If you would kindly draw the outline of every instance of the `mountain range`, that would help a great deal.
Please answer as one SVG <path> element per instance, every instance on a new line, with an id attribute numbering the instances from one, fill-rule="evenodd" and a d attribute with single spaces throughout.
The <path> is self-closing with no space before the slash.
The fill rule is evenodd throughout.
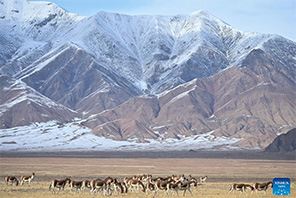
<path id="1" fill-rule="evenodd" d="M 32 2 L 25 0 L 0 0 L 0 128 L 5 133 L 0 140 L 0 149 L 21 149 L 23 145 L 18 141 L 26 136 L 14 132 L 29 126 L 35 127 L 37 123 L 50 123 L 50 129 L 43 129 L 51 131 L 53 120 L 60 128 L 76 125 L 74 131 L 84 131 L 78 135 L 68 134 L 69 138 L 58 145 L 62 146 L 86 135 L 91 136 L 98 141 L 112 141 L 121 145 L 125 142 L 129 144 L 144 145 L 155 143 L 159 145 L 164 144 L 168 148 L 175 143 L 190 140 L 193 147 L 204 149 L 261 149 L 266 147 L 279 135 L 285 133 L 296 126 L 296 43 L 279 35 L 240 31 L 233 28 L 227 23 L 204 11 L 198 11 L 188 15 L 160 16 L 139 15 L 133 16 L 114 13 L 100 12 L 90 17 L 86 17 L 71 13 L 50 2 Z M 201 138 L 213 146 L 201 146 Z M 34 136 L 39 137 L 44 131 L 40 130 Z M 58 138 L 61 134 L 53 132 Z M 94 149 L 96 146 L 84 149 Z"/>

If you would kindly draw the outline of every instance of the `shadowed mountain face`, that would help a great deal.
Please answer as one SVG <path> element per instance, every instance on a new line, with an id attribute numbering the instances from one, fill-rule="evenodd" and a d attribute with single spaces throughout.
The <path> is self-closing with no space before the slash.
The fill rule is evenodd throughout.
<path id="1" fill-rule="evenodd" d="M 271 144 L 266 147 L 265 152 L 295 152 L 296 150 L 296 130 L 295 128 L 285 133 L 287 134 L 282 134 L 280 135 L 276 138 L 274 140 Z"/>
<path id="2" fill-rule="evenodd" d="M 181 141 L 189 137 L 197 139 L 201 137 L 213 142 L 220 141 L 219 147 L 238 148 L 263 148 L 270 144 L 278 135 L 296 127 L 296 43 L 280 36 L 256 33 L 246 33 L 236 30 L 221 20 L 204 11 L 199 11 L 186 16 L 132 16 L 102 12 L 90 17 L 84 17 L 70 13 L 51 3 L 20 0 L 0 0 L 0 72 L 1 76 L 0 105 L 1 129 L 19 126 L 26 126 L 36 122 L 44 122 L 55 120 L 61 123 L 73 122 L 75 118 L 77 126 L 90 128 L 93 134 L 116 140 L 125 140 L 143 143 L 166 140 Z M 229 146 L 226 140 L 234 139 Z"/>

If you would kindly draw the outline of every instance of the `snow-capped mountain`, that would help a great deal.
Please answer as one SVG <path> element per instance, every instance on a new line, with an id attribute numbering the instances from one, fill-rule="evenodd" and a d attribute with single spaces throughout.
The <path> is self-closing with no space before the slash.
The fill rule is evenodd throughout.
<path id="1" fill-rule="evenodd" d="M 93 16 L 85 17 L 70 13 L 51 2 L 32 2 L 25 0 L 0 0 L 0 67 L 1 81 L 6 82 L 7 78 L 15 80 L 42 97 L 71 112 L 65 120 L 58 119 L 59 111 L 53 108 L 48 120 L 28 120 L 28 122 L 5 122 L 0 128 L 8 128 L 53 120 L 64 122 L 79 117 L 81 126 L 88 127 L 94 134 L 117 140 L 144 142 L 153 140 L 164 141 L 168 138 L 182 139 L 209 133 L 216 138 L 235 138 L 236 146 L 251 147 L 263 147 L 269 144 L 276 136 L 278 132 L 285 132 L 296 124 L 295 94 L 296 80 L 296 43 L 278 35 L 264 34 L 251 32 L 247 33 L 234 29 L 228 24 L 205 11 L 198 11 L 187 15 L 165 16 L 132 16 L 114 13 L 100 12 Z M 7 95 L 6 91 L 14 88 L 2 87 L 1 95 L 5 94 L 6 101 L 1 99 L 1 105 L 16 104 L 17 98 Z M 3 120 L 7 120 L 7 115 L 2 114 Z"/>

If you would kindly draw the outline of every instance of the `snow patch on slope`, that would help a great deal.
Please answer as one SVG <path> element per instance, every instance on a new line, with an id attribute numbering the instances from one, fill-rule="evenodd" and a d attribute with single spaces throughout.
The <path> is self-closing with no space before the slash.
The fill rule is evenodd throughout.
<path id="1" fill-rule="evenodd" d="M 97 150 L 120 150 L 124 151 L 133 150 L 177 150 L 200 149 L 210 149 L 219 146 L 224 146 L 223 149 L 229 149 L 232 144 L 240 140 L 239 138 L 216 137 L 211 135 L 214 131 L 203 134 L 190 137 L 180 136 L 180 140 L 172 139 L 174 138 L 164 139 L 160 138 L 156 140 L 151 139 L 147 139 L 147 143 L 137 143 L 137 139 L 131 139 L 127 141 L 117 141 L 97 136 L 91 133 L 91 129 L 81 126 L 80 124 L 74 123 L 61 124 L 55 121 L 51 121 L 44 123 L 35 123 L 28 126 L 16 127 L 8 129 L 2 129 L 0 139 L 0 151 L 28 151 L 32 150 L 37 151 L 69 151 L 76 150 L 74 151 Z"/>

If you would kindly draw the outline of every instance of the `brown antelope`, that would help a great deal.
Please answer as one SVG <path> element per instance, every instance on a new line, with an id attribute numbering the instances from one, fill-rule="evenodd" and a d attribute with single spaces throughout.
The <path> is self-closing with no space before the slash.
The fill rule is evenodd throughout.
<path id="1" fill-rule="evenodd" d="M 154 190 L 154 194 L 156 189 L 155 187 L 155 184 L 152 184 L 149 180 L 148 183 L 146 185 L 146 195 L 148 195 L 150 190 L 152 193 Z"/>
<path id="2" fill-rule="evenodd" d="M 169 191 L 168 187 L 170 183 L 175 183 L 175 181 L 171 180 L 172 181 L 167 181 L 157 180 L 155 183 L 155 194 L 158 194 L 158 191 L 161 190 L 165 190 L 166 195 L 168 195 L 168 189 Z"/>
<path id="3" fill-rule="evenodd" d="M 156 187 L 155 186 L 155 182 L 152 181 L 152 175 L 148 175 L 148 180 L 146 184 L 146 195 L 148 195 L 150 190 L 152 193 L 154 190 L 154 195 L 155 193 Z"/>
<path id="4" fill-rule="evenodd" d="M 133 178 L 124 177 L 124 179 L 123 180 L 127 187 L 129 187 L 129 183 L 128 185 L 129 180 L 133 180 Z"/>
<path id="5" fill-rule="evenodd" d="M 141 181 L 145 186 L 147 184 L 150 179 L 152 179 L 152 175 L 146 175 L 144 174 L 141 178 L 140 182 Z"/>
<path id="6" fill-rule="evenodd" d="M 17 178 L 14 176 L 6 176 L 4 180 L 5 180 L 7 186 L 10 182 L 13 186 L 14 182 L 17 187 L 19 183 L 19 182 Z"/>
<path id="7" fill-rule="evenodd" d="M 82 190 L 83 182 L 84 181 L 77 181 L 79 182 L 75 181 L 71 181 L 70 184 L 70 192 L 72 192 L 72 189 L 75 188 L 75 192 L 77 192 L 77 190 L 81 191 Z"/>
<path id="8" fill-rule="evenodd" d="M 125 192 L 124 189 L 124 188 L 121 183 L 116 180 L 118 179 L 114 179 L 113 185 L 114 189 L 114 192 L 118 194 L 120 193 L 121 194 Z"/>
<path id="9" fill-rule="evenodd" d="M 206 181 L 208 177 L 206 176 L 202 177 L 200 177 L 200 181 L 201 183 Z"/>
<path id="10" fill-rule="evenodd" d="M 103 192 L 101 193 L 104 193 L 105 196 L 106 189 L 105 191 L 107 185 L 106 182 L 99 179 L 97 180 L 91 180 L 90 183 L 91 188 L 90 192 L 93 194 L 99 190 Z"/>
<path id="11" fill-rule="evenodd" d="M 228 194 L 230 194 L 232 192 L 234 193 L 236 191 L 240 191 L 242 194 L 243 192 L 247 194 L 246 189 L 250 189 L 251 191 L 251 195 L 254 191 L 254 187 L 248 184 L 239 184 L 233 183 L 235 184 L 232 184 Z"/>
<path id="12" fill-rule="evenodd" d="M 256 193 L 258 197 L 258 192 L 256 191 L 264 191 L 264 195 L 266 195 L 266 191 L 269 187 L 273 188 L 273 182 L 271 181 L 264 183 L 255 183 L 253 186 L 256 192 Z"/>
<path id="13" fill-rule="evenodd" d="M 191 182 L 186 182 L 182 183 L 179 185 L 177 186 L 179 187 L 178 190 L 184 190 L 183 196 L 185 196 L 186 191 L 187 189 L 190 193 L 192 197 L 193 195 L 193 194 L 191 190 L 192 187 L 197 187 L 197 182 L 193 181 L 189 181 Z M 178 195 L 178 192 L 177 193 Z"/>
<path id="14" fill-rule="evenodd" d="M 175 191 L 179 197 L 178 190 L 180 187 L 180 186 L 182 183 L 183 182 L 179 181 L 175 183 L 172 183 L 174 182 L 169 183 L 167 187 L 169 191 L 170 190 L 172 191 L 172 195 L 173 195 Z"/>
<path id="15" fill-rule="evenodd" d="M 131 180 L 128 181 L 128 184 L 131 191 L 136 190 L 137 192 L 140 187 L 142 188 L 142 192 L 146 193 L 145 192 L 145 188 L 144 184 L 140 181 L 131 179 Z"/>
<path id="16" fill-rule="evenodd" d="M 68 178 L 67 178 L 63 180 L 55 180 L 57 179 L 52 180 L 51 185 L 50 183 L 49 190 L 51 190 L 53 194 L 54 192 L 55 194 L 55 188 L 58 188 L 59 189 L 58 194 L 62 188 L 63 192 L 64 190 L 64 188 L 67 183 L 70 184 L 71 180 Z"/>
<path id="17" fill-rule="evenodd" d="M 117 181 L 117 183 L 118 183 L 122 186 L 124 193 L 127 193 L 128 192 L 128 188 L 125 182 L 121 181 Z"/>
<path id="18" fill-rule="evenodd" d="M 84 180 L 82 181 L 82 185 L 81 189 L 84 194 L 86 188 L 87 188 L 91 189 L 90 182 L 89 180 Z"/>
<path id="19" fill-rule="evenodd" d="M 35 176 L 35 175 L 34 171 L 31 176 L 26 176 L 22 175 L 20 179 L 21 183 L 22 186 L 25 182 L 28 182 L 28 185 L 29 187 L 31 182 Z"/>
<path id="20" fill-rule="evenodd" d="M 107 191 L 110 196 L 112 193 L 112 191 L 110 195 L 111 188 L 110 190 L 111 184 L 111 182 L 112 184 L 114 180 L 110 177 L 108 177 L 104 180 L 99 179 L 95 180 L 91 180 L 90 182 L 90 186 L 91 188 L 90 192 L 93 193 L 97 192 L 99 189 L 105 196 Z"/>

